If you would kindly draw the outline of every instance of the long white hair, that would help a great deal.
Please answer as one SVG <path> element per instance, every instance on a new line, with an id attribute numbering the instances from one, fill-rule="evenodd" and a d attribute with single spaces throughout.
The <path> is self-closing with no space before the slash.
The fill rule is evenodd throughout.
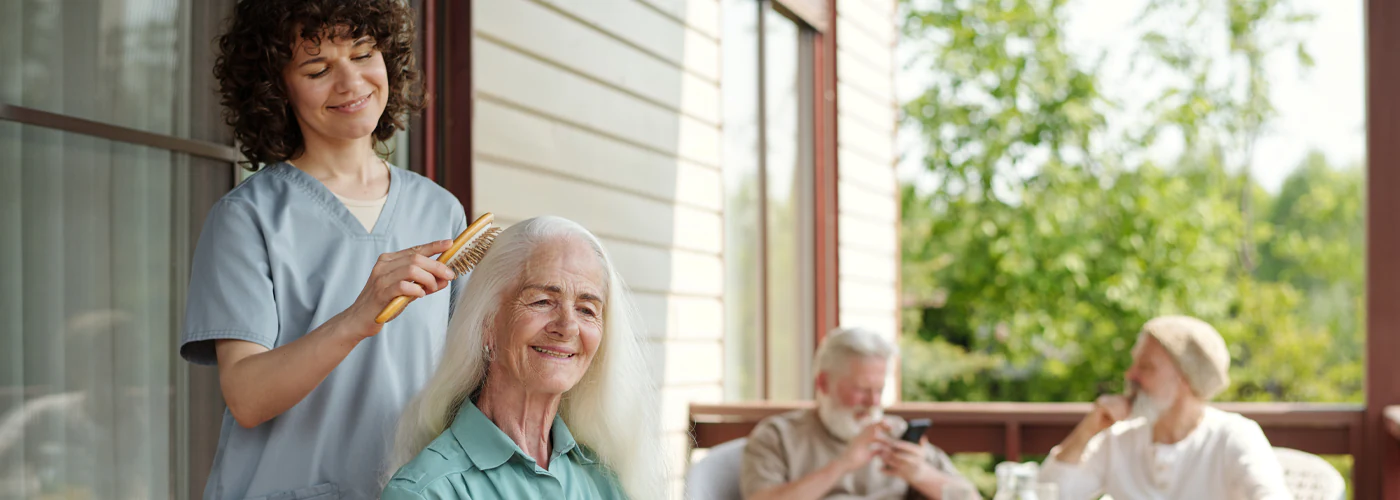
<path id="1" fill-rule="evenodd" d="M 603 332 L 598 351 L 580 381 L 564 394 L 558 412 L 578 442 L 592 450 L 606 467 L 616 474 L 629 497 L 640 500 L 665 497 L 665 465 L 660 448 L 656 388 L 647 369 L 638 329 L 640 325 L 630 294 L 598 239 L 577 223 L 558 217 L 546 216 L 526 220 L 504 229 L 472 274 L 454 306 L 442 357 L 433 376 L 406 408 L 401 417 L 390 459 L 390 474 L 410 461 L 451 425 L 461 405 L 482 388 L 490 364 L 485 347 L 505 292 L 519 284 L 520 275 L 532 253 L 542 243 L 564 239 L 586 240 L 596 252 L 607 275 Z"/>

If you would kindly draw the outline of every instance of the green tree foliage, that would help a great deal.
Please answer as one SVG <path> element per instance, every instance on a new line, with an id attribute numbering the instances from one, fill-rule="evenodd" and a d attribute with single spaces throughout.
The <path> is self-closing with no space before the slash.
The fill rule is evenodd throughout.
<path id="1" fill-rule="evenodd" d="M 1138 19 L 1145 28 L 1133 71 L 1166 82 L 1145 111 L 1150 124 L 1112 123 L 1118 104 L 1105 98 L 1099 68 L 1065 49 L 1066 0 L 905 1 L 905 40 L 917 53 L 910 68 L 930 74 L 924 92 L 904 106 L 906 118 L 921 134 L 928 153 L 922 160 L 935 189 L 902 188 L 902 268 L 905 336 L 904 397 L 910 400 L 1088 401 L 1103 392 L 1120 390 L 1136 334 L 1147 319 L 1166 313 L 1192 314 L 1215 324 L 1232 348 L 1234 385 L 1221 399 L 1260 401 L 1361 401 L 1363 365 L 1363 173 L 1359 167 L 1333 168 L 1319 153 L 1306 158 L 1276 196 L 1264 191 L 1247 175 L 1255 141 L 1274 113 L 1264 62 L 1271 53 L 1286 53 L 1307 66 L 1312 61 L 1297 36 L 1312 18 L 1294 11 L 1288 0 L 1152 0 Z M 1168 165 L 1155 164 L 1145 152 L 1168 133 L 1180 138 L 1184 153 Z M 1209 51 L 1210 33 L 1223 34 L 1229 50 Z"/>

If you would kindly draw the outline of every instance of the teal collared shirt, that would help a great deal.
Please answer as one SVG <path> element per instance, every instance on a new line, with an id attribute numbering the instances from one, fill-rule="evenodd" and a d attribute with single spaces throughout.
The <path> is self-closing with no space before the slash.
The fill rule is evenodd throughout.
<path id="1" fill-rule="evenodd" d="M 419 499 L 447 500 L 458 499 L 518 499 L 537 498 L 560 499 L 627 499 L 614 473 L 595 461 L 592 451 L 578 444 L 562 419 L 557 414 L 551 428 L 552 453 L 548 469 L 542 468 L 478 409 L 470 400 L 463 404 L 449 429 L 435 439 L 410 462 L 399 469 L 387 484 L 382 496 L 382 500 Z"/>

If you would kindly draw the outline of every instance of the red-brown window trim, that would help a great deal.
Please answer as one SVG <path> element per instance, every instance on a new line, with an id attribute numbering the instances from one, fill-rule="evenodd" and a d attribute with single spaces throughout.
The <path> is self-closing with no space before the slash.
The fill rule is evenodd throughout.
<path id="1" fill-rule="evenodd" d="M 438 133 L 439 115 L 438 104 L 440 84 L 438 76 L 438 56 L 439 52 L 437 4 L 436 0 L 415 1 L 419 14 L 416 50 L 419 57 L 419 64 L 422 69 L 421 80 L 426 100 L 424 110 L 410 119 L 410 151 L 409 160 L 411 169 L 433 180 L 438 180 Z"/>
<path id="2" fill-rule="evenodd" d="M 423 0 L 419 6 L 420 18 L 419 34 L 423 83 L 427 101 L 423 112 L 412 120 L 410 163 L 413 169 L 436 181 L 458 197 L 470 218 L 472 214 L 472 144 L 471 129 L 474 91 L 472 77 L 471 54 L 473 34 L 470 3 L 447 0 Z"/>
<path id="3" fill-rule="evenodd" d="M 441 38 L 441 52 L 437 54 L 435 77 L 439 84 L 439 94 L 436 98 L 438 113 L 429 125 L 433 135 L 439 143 L 435 145 L 440 154 L 436 173 L 438 182 L 458 197 L 470 218 L 473 214 L 472 197 L 472 139 L 471 128 L 473 120 L 472 41 L 473 36 L 471 2 L 444 0 L 427 0 L 436 4 L 430 11 L 434 17 L 435 30 Z"/>
<path id="4" fill-rule="evenodd" d="M 813 37 L 814 83 L 814 185 L 816 192 L 814 198 L 814 234 L 815 288 L 814 293 L 815 335 L 813 349 L 821 342 L 827 332 L 839 325 L 839 224 L 837 124 L 837 56 L 836 7 L 835 0 L 805 0 L 801 2 L 785 0 L 786 4 L 801 3 L 823 3 L 824 27 Z"/>

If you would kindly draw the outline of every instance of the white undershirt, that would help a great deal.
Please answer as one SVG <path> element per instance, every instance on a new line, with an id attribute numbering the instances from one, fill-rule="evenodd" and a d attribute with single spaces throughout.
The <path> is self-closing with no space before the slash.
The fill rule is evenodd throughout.
<path id="1" fill-rule="evenodd" d="M 365 227 L 366 231 L 371 232 L 387 200 L 388 195 L 387 192 L 384 196 L 374 200 L 361 200 L 344 197 L 335 193 L 336 198 L 343 203 L 350 212 Z"/>

